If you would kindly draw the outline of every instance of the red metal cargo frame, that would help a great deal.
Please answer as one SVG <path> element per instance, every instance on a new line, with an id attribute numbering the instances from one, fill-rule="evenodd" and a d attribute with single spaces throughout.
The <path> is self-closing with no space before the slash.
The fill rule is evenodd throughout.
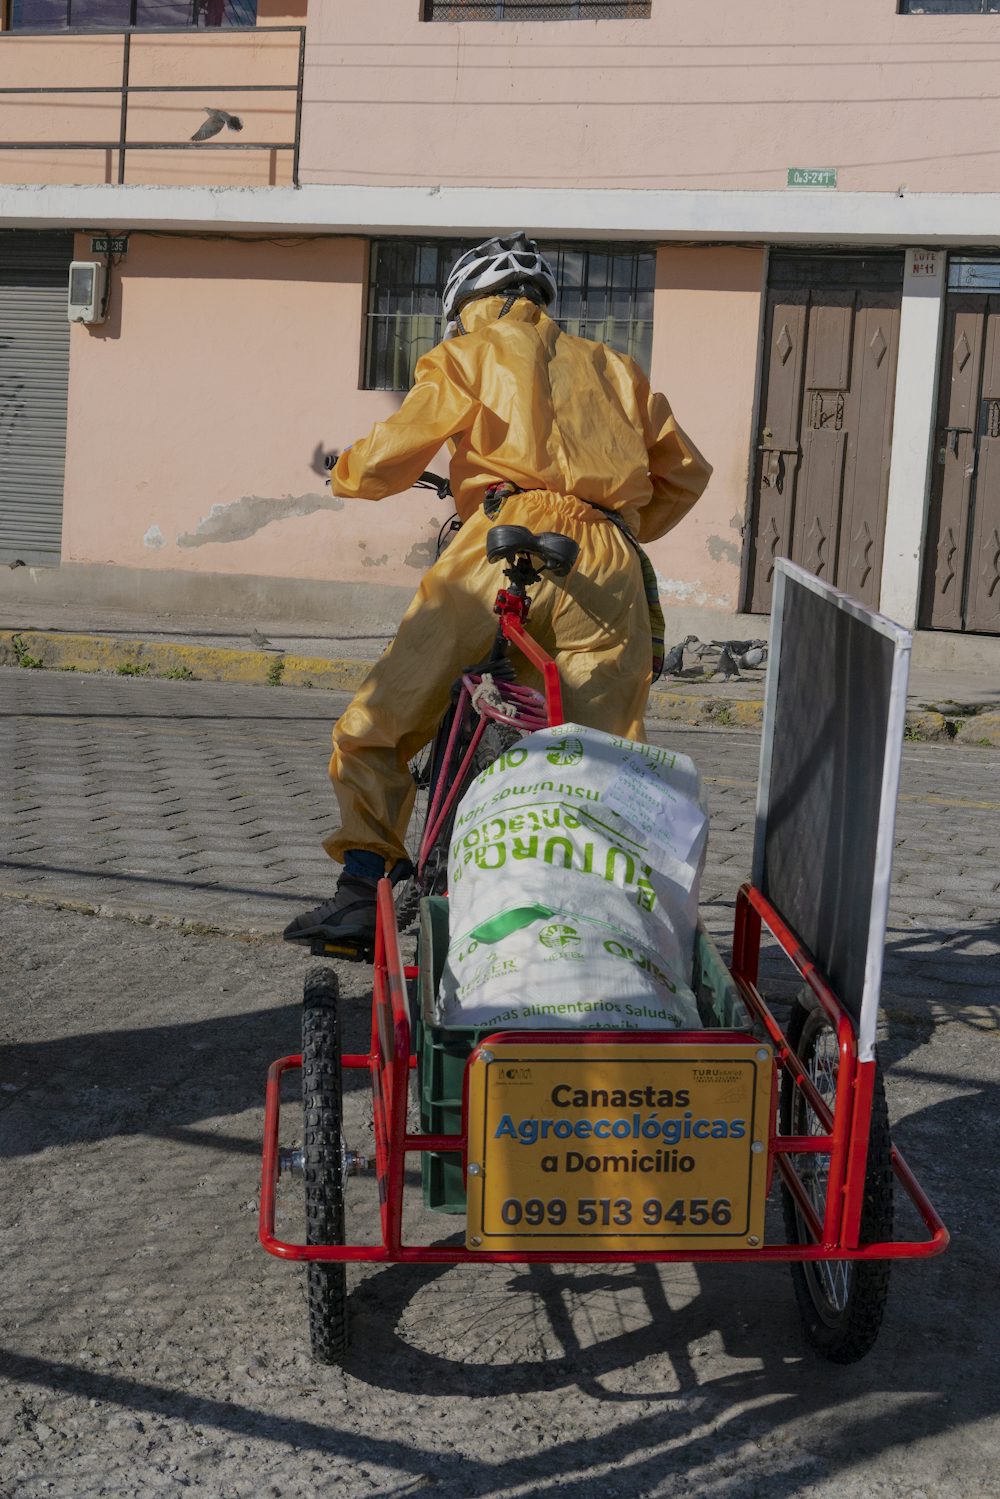
<path id="1" fill-rule="evenodd" d="M 943 1252 L 949 1241 L 948 1231 L 897 1149 L 891 1152 L 894 1174 L 931 1236 L 922 1240 L 894 1240 L 862 1245 L 859 1240 L 875 1063 L 858 1060 L 855 1024 L 793 931 L 758 889 L 744 884 L 737 897 L 731 974 L 752 1017 L 760 1022 L 775 1047 L 777 1068 L 790 1070 L 827 1133 L 821 1135 L 782 1136 L 770 1131 L 769 1168 L 776 1164 L 816 1242 L 810 1245 L 774 1243 L 751 1249 L 627 1251 L 475 1251 L 452 1245 L 413 1246 L 402 1241 L 402 1217 L 406 1154 L 439 1151 L 466 1154 L 467 1105 L 464 1101 L 462 1135 L 411 1134 L 406 1126 L 410 1071 L 417 1065 L 412 1053 L 407 981 L 417 973 L 402 964 L 391 886 L 384 880 L 379 889 L 370 1052 L 343 1056 L 343 1069 L 369 1071 L 374 1099 L 375 1160 L 381 1216 L 381 1244 L 313 1245 L 285 1242 L 274 1235 L 281 1076 L 301 1066 L 301 1055 L 286 1056 L 272 1063 L 267 1078 L 259 1237 L 268 1253 L 290 1260 L 443 1263 L 653 1263 L 758 1260 L 866 1260 L 924 1258 Z M 757 986 L 762 925 L 768 929 L 823 1008 L 837 1034 L 840 1058 L 833 1114 L 809 1079 Z M 660 1048 L 683 1040 L 707 1044 L 746 1039 L 745 1034 L 728 1032 L 593 1032 L 574 1032 L 572 1040 L 609 1044 L 638 1043 Z M 795 1157 L 809 1153 L 830 1153 L 824 1217 L 817 1215 L 795 1165 Z M 506 1032 L 482 1040 L 483 1046 L 513 1039 L 567 1042 L 567 1032 Z"/>

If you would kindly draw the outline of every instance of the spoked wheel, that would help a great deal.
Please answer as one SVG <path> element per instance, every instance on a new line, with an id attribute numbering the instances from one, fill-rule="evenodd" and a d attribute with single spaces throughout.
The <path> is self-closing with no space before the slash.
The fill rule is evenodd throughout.
<path id="1" fill-rule="evenodd" d="M 345 1240 L 341 1051 L 339 1015 L 339 986 L 335 972 L 326 966 L 309 970 L 304 985 L 302 1035 L 302 1078 L 304 1119 L 303 1156 L 306 1215 L 306 1243 L 311 1244 L 343 1244 Z M 345 1352 L 349 1343 L 345 1264 L 313 1261 L 307 1267 L 309 1332 L 312 1357 L 320 1363 L 335 1363 Z"/>
<path id="2" fill-rule="evenodd" d="M 888 1291 L 889 1261 L 833 1261 L 791 1262 L 793 1284 L 806 1339 L 812 1347 L 834 1363 L 847 1364 L 859 1360 L 871 1350 L 880 1329 Z M 893 1228 L 893 1185 L 888 1114 L 881 1068 L 876 1067 L 861 1226 L 861 1243 L 891 1239 Z M 821 1007 L 798 1001 L 786 1034 L 819 1094 L 833 1112 L 839 1066 L 837 1035 Z M 783 1072 L 779 1123 L 783 1134 L 813 1135 L 826 1133 L 789 1072 Z M 818 1154 L 797 1157 L 798 1170 L 815 1210 L 823 1218 L 830 1156 Z M 814 1242 L 789 1190 L 783 1187 L 784 1216 L 789 1241 L 805 1244 Z"/>
<path id="3" fill-rule="evenodd" d="M 443 764 L 455 710 L 450 708 L 431 744 L 409 764 L 417 789 L 407 839 L 407 851 L 416 871 L 421 846 L 435 789 L 442 774 L 456 772 L 470 744 L 480 719 L 471 709 L 458 735 L 450 767 Z M 454 806 L 428 854 L 423 868 L 397 886 L 395 899 L 398 926 L 401 932 L 415 919 L 421 897 L 445 893 L 447 886 L 448 851 L 454 819 Z M 470 782 L 522 736 L 520 730 L 491 721 L 486 726 L 460 792 L 461 797 Z"/>

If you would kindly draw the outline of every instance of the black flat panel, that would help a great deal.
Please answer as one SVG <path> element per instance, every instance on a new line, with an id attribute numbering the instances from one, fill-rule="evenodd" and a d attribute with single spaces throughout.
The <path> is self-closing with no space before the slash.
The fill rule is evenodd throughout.
<path id="1" fill-rule="evenodd" d="M 894 639 L 787 576 L 781 627 L 769 794 L 761 888 L 807 946 L 850 1013 L 860 1018 L 871 915 L 878 829 L 895 650 Z"/>

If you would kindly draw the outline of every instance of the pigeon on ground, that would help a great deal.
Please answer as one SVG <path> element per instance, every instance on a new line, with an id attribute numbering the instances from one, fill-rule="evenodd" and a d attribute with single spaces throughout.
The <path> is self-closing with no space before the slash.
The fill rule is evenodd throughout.
<path id="1" fill-rule="evenodd" d="M 268 649 L 274 649 L 271 641 L 255 628 L 250 631 L 250 640 L 255 649 L 259 650 Z"/>
<path id="2" fill-rule="evenodd" d="M 9 568 L 12 570 L 26 566 L 25 562 L 21 559 L 17 558 L 8 564 Z"/>
<path id="3" fill-rule="evenodd" d="M 221 109 L 204 107 L 208 118 L 190 138 L 194 142 L 201 142 L 209 139 L 219 134 L 225 128 L 237 132 L 243 130 L 243 122 L 241 118 Z"/>
<path id="4" fill-rule="evenodd" d="M 737 662 L 730 647 L 727 643 L 721 650 L 715 674 L 721 673 L 727 680 L 733 677 L 740 680 L 740 674 Z"/>
<path id="5" fill-rule="evenodd" d="M 711 645 L 720 649 L 724 647 L 728 648 L 735 658 L 752 649 L 758 648 L 767 644 L 766 640 L 741 640 L 713 641 Z"/>
<path id="6" fill-rule="evenodd" d="M 697 640 L 694 644 L 689 647 L 690 652 L 700 660 L 717 654 L 718 648 L 714 645 Z"/>
<path id="7" fill-rule="evenodd" d="M 737 666 L 743 669 L 754 669 L 760 667 L 766 662 L 768 655 L 768 648 L 764 645 L 753 647 L 735 658 Z"/>
<path id="8" fill-rule="evenodd" d="M 667 654 L 664 660 L 663 670 L 665 674 L 680 675 L 683 670 L 684 649 L 692 643 L 697 643 L 698 637 L 689 635 L 685 640 L 672 647 Z"/>

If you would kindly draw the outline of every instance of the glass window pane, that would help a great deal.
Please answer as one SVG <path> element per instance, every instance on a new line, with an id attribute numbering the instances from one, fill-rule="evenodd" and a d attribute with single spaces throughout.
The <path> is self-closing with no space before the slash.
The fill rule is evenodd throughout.
<path id="1" fill-rule="evenodd" d="M 612 257 L 611 270 L 611 282 L 613 289 L 617 292 L 631 293 L 635 282 L 636 272 L 636 257 L 616 254 Z"/>
<path id="2" fill-rule="evenodd" d="M 902 0 L 901 13 L 913 15 L 969 14 L 1000 14 L 1000 0 Z"/>
<path id="3" fill-rule="evenodd" d="M 141 27 L 166 26 L 187 26 L 195 24 L 192 0 L 136 0 L 136 26 Z M 74 0 L 74 26 L 76 23 L 76 4 Z"/>
<path id="4" fill-rule="evenodd" d="M 11 30 L 122 30 L 134 25 L 138 29 L 157 27 L 189 27 L 196 28 L 254 26 L 256 22 L 256 0 L 11 0 Z"/>
<path id="5" fill-rule="evenodd" d="M 61 0 L 61 4 L 45 0 L 13 0 L 11 15 L 11 29 L 65 29 L 69 26 L 91 29 L 122 29 L 130 24 L 130 0 Z"/>
<path id="6" fill-rule="evenodd" d="M 67 23 L 74 27 L 101 29 L 119 29 L 129 25 L 130 17 L 130 0 L 72 0 L 67 6 Z"/>
<path id="7" fill-rule="evenodd" d="M 10 16 L 11 29 L 63 29 L 67 26 L 66 13 L 66 0 L 12 0 Z"/>
<path id="8" fill-rule="evenodd" d="M 583 252 L 567 248 L 558 253 L 559 261 L 557 279 L 563 288 L 580 288 L 583 284 L 586 257 Z M 548 253 L 548 247 L 542 246 L 543 253 Z"/>
<path id="9" fill-rule="evenodd" d="M 623 19 L 646 19 L 651 15 L 651 0 L 425 0 L 424 20 L 443 22 L 480 21 L 535 22 L 539 21 Z"/>

